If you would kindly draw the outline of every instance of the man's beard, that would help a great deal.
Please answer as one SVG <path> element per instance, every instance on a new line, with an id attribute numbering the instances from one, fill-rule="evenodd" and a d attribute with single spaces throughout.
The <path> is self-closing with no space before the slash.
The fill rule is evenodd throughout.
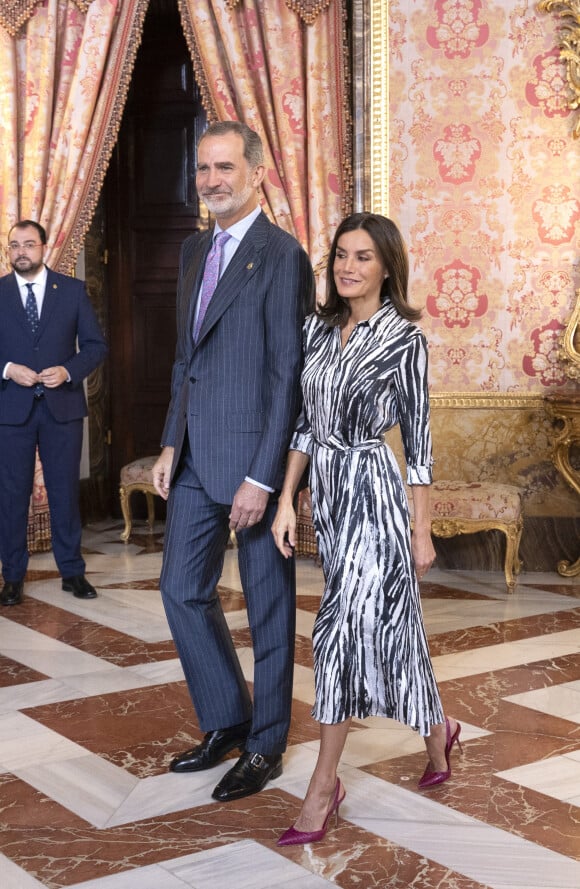
<path id="1" fill-rule="evenodd" d="M 236 193 L 232 193 L 225 198 L 223 192 L 216 194 L 203 194 L 201 197 L 209 211 L 218 219 L 224 215 L 228 217 L 234 214 L 249 201 L 254 192 L 254 188 L 248 184 L 240 191 Z"/>
<path id="2" fill-rule="evenodd" d="M 12 269 L 20 274 L 27 273 L 31 273 L 33 274 L 39 271 L 43 265 L 42 261 L 35 263 L 27 256 L 20 256 L 11 262 Z"/>

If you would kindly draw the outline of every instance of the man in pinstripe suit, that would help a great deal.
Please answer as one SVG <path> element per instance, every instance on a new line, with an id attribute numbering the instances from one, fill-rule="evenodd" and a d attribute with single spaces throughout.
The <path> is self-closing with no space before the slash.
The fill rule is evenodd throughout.
<path id="1" fill-rule="evenodd" d="M 160 587 L 166 612 L 204 738 L 201 743 L 174 758 L 169 768 L 178 773 L 212 768 L 237 747 L 244 753 L 222 778 L 211 795 L 223 802 L 251 795 L 280 774 L 290 721 L 295 623 L 295 566 L 277 552 L 270 530 L 283 477 L 284 460 L 300 403 L 301 332 L 305 309 L 312 305 L 314 284 L 310 261 L 295 239 L 270 222 L 259 207 L 258 191 L 265 172 L 260 138 L 245 125 L 228 121 L 209 126 L 198 144 L 197 193 L 217 220 L 213 231 L 191 235 L 182 246 L 177 303 L 178 339 L 172 378 L 172 395 L 162 440 L 163 450 L 153 470 L 155 489 L 169 501 Z M 237 534 L 239 567 L 251 631 L 254 657 L 253 702 L 240 666 L 216 590 L 231 529 Z M 218 281 L 206 310 L 203 294 L 213 261 L 205 262 L 223 240 Z"/>

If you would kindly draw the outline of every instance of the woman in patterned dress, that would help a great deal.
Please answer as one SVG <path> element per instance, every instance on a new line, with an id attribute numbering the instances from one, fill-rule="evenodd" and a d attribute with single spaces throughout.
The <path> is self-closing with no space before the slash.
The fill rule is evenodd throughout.
<path id="1" fill-rule="evenodd" d="M 293 556 L 297 521 L 292 502 L 309 461 L 312 514 L 326 584 L 313 631 L 314 664 L 316 693 L 313 715 L 320 724 L 321 739 L 318 759 L 298 820 L 278 841 L 281 846 L 321 840 L 345 793 L 336 772 L 352 719 L 378 715 L 395 719 L 417 730 L 424 737 L 429 761 L 419 784 L 422 789 L 444 782 L 450 775 L 449 753 L 461 730 L 458 722 L 444 717 L 424 629 L 418 582 L 432 564 L 435 554 L 431 538 L 428 494 L 432 465 L 427 378 L 427 345 L 422 331 L 413 322 L 421 316 L 407 301 L 408 261 L 404 240 L 395 224 L 389 218 L 364 212 L 347 217 L 338 228 L 330 252 L 327 270 L 327 301 L 304 324 L 305 361 L 302 376 L 304 406 L 289 451 L 286 476 L 273 529 L 276 544 L 286 558 Z M 399 466 L 382 436 L 399 423 L 414 505 L 414 530 L 411 536 L 408 504 Z"/>

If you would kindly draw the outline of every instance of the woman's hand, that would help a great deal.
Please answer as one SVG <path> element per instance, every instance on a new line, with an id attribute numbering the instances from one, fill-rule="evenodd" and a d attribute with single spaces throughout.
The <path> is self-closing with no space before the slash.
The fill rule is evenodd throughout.
<path id="1" fill-rule="evenodd" d="M 296 513 L 291 502 L 286 500 L 280 500 L 278 506 L 277 512 L 272 525 L 272 532 L 276 546 L 284 557 L 288 558 L 293 556 L 296 543 Z"/>
<path id="2" fill-rule="evenodd" d="M 412 554 L 418 579 L 421 580 L 424 575 L 429 569 L 433 563 L 436 555 L 430 531 L 430 527 L 422 529 L 414 529 L 412 534 L 411 543 Z"/>

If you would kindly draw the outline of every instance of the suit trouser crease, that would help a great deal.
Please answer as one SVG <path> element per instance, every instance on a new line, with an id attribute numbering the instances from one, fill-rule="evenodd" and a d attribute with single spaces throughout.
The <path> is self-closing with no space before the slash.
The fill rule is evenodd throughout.
<path id="1" fill-rule="evenodd" d="M 254 701 L 253 705 L 216 589 L 221 575 L 229 531 L 229 505 L 214 503 L 186 469 L 171 489 L 168 504 L 163 565 L 160 586 L 168 620 L 201 728 L 205 733 L 252 719 L 252 726 L 246 749 L 268 755 L 280 754 L 285 749 L 291 711 L 295 609 L 294 567 L 285 561 L 275 548 L 270 529 L 276 506 L 270 505 L 260 525 L 239 534 L 239 564 L 252 637 L 254 657 Z"/>
<path id="2" fill-rule="evenodd" d="M 77 419 L 61 423 L 54 419 L 44 400 L 35 401 L 27 422 L 21 425 L 1 425 L 0 432 L 2 443 L 0 461 L 0 483 L 5 509 L 0 510 L 0 540 L 3 576 L 5 580 L 23 580 L 28 564 L 27 533 L 30 499 L 33 485 L 37 445 L 42 466 L 49 506 L 53 554 L 61 576 L 68 577 L 85 573 L 85 563 L 81 555 L 81 543 L 82 529 L 79 500 L 79 476 L 83 431 L 83 419 Z"/>

